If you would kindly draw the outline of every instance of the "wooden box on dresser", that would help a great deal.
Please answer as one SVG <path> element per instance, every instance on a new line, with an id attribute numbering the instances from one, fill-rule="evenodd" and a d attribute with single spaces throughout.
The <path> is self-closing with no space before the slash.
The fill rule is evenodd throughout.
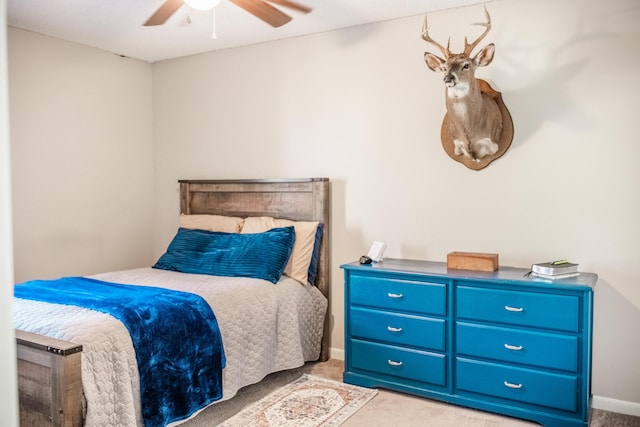
<path id="1" fill-rule="evenodd" d="M 385 258 L 383 262 L 361 265 L 357 262 L 342 265 L 345 277 L 345 382 L 358 385 L 400 391 L 464 406 L 531 420 L 546 426 L 588 426 L 590 412 L 593 296 L 597 275 L 586 272 L 569 279 L 546 280 L 528 277 L 525 269 L 501 267 L 496 272 L 479 272 L 448 269 L 445 263 Z"/>

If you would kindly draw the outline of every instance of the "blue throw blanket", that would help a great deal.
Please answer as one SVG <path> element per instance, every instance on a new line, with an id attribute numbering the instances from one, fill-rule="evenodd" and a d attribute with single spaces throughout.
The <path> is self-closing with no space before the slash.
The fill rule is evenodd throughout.
<path id="1" fill-rule="evenodd" d="M 204 406 L 222 397 L 222 372 L 225 362 L 222 340 L 216 319 L 209 305 L 199 295 L 153 287 L 116 284 L 83 277 L 67 277 L 55 280 L 37 280 L 14 286 L 14 295 L 19 298 L 61 304 L 78 306 L 109 314 L 121 321 L 130 332 L 136 354 L 140 378 L 142 413 L 146 427 L 157 427 L 186 418 Z"/>

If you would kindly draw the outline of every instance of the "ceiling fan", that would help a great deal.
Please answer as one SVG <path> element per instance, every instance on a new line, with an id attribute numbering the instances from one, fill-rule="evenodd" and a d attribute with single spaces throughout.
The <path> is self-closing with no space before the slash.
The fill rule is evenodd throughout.
<path id="1" fill-rule="evenodd" d="M 275 4 L 304 13 L 309 13 L 312 9 L 303 5 L 290 0 L 228 0 L 260 19 L 274 27 L 278 27 L 283 25 L 290 21 L 291 17 L 281 11 L 269 3 Z M 144 24 L 144 26 L 151 26 L 160 25 L 164 23 L 187 1 L 183 0 L 166 0 L 160 7 Z"/>

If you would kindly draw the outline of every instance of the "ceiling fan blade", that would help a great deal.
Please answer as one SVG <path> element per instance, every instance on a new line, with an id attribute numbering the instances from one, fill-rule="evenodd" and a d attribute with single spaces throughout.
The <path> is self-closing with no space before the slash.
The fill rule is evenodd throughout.
<path id="1" fill-rule="evenodd" d="M 291 17 L 282 12 L 278 9 L 261 0 L 229 0 L 233 3 L 267 23 L 274 27 L 279 27 L 285 24 L 291 20 Z"/>
<path id="2" fill-rule="evenodd" d="M 164 4 L 144 23 L 144 26 L 152 26 L 164 24 L 184 3 L 184 0 L 166 0 Z"/>
<path id="3" fill-rule="evenodd" d="M 308 13 L 312 11 L 312 9 L 306 6 L 296 2 L 288 0 L 265 0 L 271 3 L 279 5 L 294 10 L 304 13 Z"/>

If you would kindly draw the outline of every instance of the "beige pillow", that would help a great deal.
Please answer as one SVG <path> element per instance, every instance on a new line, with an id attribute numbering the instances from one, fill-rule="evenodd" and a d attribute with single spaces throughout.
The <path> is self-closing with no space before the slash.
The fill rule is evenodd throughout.
<path id="1" fill-rule="evenodd" d="M 244 223 L 242 227 L 241 233 L 245 234 L 250 233 L 260 233 L 276 227 L 282 227 L 293 226 L 295 233 L 295 240 L 291 255 L 283 273 L 305 285 L 308 284 L 308 273 L 314 249 L 316 232 L 319 222 L 311 221 L 294 221 L 269 217 L 249 217 L 244 219 Z"/>
<path id="2" fill-rule="evenodd" d="M 204 214 L 190 215 L 181 214 L 179 222 L 179 226 L 183 228 L 194 229 L 200 229 L 210 231 L 215 231 L 231 233 L 239 233 L 243 225 L 244 219 L 240 217 L 236 217 L 216 215 L 208 215 Z"/>

